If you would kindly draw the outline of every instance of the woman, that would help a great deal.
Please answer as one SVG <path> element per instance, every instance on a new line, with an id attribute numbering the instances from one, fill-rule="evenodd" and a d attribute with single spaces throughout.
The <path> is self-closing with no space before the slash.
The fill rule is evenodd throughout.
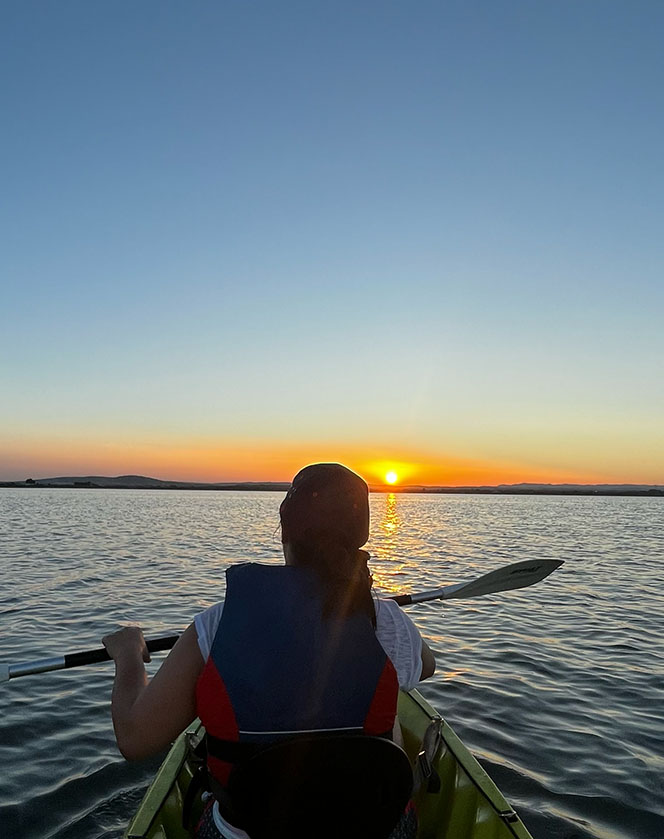
<path id="1" fill-rule="evenodd" d="M 313 464 L 298 472 L 280 508 L 285 566 L 240 565 L 228 569 L 226 599 L 194 618 L 153 678 L 149 681 L 143 663 L 150 660 L 140 628 L 130 626 L 102 639 L 117 666 L 112 697 L 112 717 L 119 749 L 128 760 L 145 758 L 163 749 L 199 715 L 208 733 L 208 767 L 217 799 L 223 799 L 225 784 L 233 765 L 253 743 L 268 743 L 280 733 L 358 728 L 369 734 L 399 734 L 396 719 L 397 689 L 409 689 L 434 672 L 435 662 L 432 653 L 409 618 L 390 600 L 373 602 L 365 545 L 369 534 L 368 486 L 359 476 L 340 464 Z M 240 837 L 247 835 L 227 823 L 216 801 L 205 813 L 198 835 Z"/>

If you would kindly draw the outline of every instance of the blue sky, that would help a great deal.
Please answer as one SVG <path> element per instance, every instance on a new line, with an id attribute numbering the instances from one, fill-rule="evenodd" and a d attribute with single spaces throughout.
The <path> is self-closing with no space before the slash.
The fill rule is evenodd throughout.
<path id="1" fill-rule="evenodd" d="M 523 468 L 637 482 L 664 483 L 663 293 L 663 7 L 659 2 L 217 3 L 26 3 L 6 3 L 2 10 L 3 140 L 0 231 L 3 269 L 0 344 L 0 479 L 24 477 L 24 470 L 66 466 L 46 453 L 95 442 L 230 445 L 235 440 L 319 445 L 322 458 L 338 444 L 383 445 L 389 450 L 521 464 Z M 118 471 L 135 471 L 128 453 L 118 460 Z"/>

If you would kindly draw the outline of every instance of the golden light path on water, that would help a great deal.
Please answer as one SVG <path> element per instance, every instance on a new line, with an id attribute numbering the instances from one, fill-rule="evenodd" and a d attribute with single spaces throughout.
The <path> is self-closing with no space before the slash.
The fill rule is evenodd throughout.
<path id="1" fill-rule="evenodd" d="M 383 538 L 378 542 L 372 552 L 371 568 L 375 587 L 385 594 L 394 594 L 399 593 L 398 574 L 407 568 L 413 569 L 417 564 L 412 560 L 404 560 L 396 563 L 394 558 L 400 554 L 397 548 L 399 530 L 401 523 L 397 506 L 397 497 L 395 493 L 388 493 L 385 497 L 385 504 L 379 524 L 380 531 Z"/>
<path id="2" fill-rule="evenodd" d="M 387 493 L 378 526 L 381 538 L 377 541 L 375 522 L 372 528 L 372 536 L 371 568 L 376 594 L 380 596 L 388 596 L 404 593 L 413 593 L 415 590 L 412 584 L 404 585 L 404 579 L 413 580 L 424 557 L 409 556 L 405 545 L 401 544 L 400 532 L 403 522 L 399 512 L 399 498 L 396 493 Z M 444 643 L 444 635 L 429 631 L 428 638 L 438 644 Z M 452 678 L 458 671 L 445 671 L 445 678 Z M 441 581 L 436 587 L 445 584 Z"/>

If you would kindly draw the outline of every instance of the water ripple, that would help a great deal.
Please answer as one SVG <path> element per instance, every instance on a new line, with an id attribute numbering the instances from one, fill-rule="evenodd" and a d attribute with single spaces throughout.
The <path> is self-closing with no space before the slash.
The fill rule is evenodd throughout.
<path id="1" fill-rule="evenodd" d="M 467 601 L 421 604 L 409 610 L 436 652 L 439 672 L 422 690 L 449 720 L 521 814 L 536 839 L 660 839 L 664 834 L 664 693 L 663 596 L 661 583 L 664 507 L 659 499 L 373 495 L 370 551 L 376 587 L 386 592 L 423 590 L 472 578 L 509 562 L 535 558 L 565 559 L 565 566 L 538 587 Z M 195 613 L 223 596 L 223 568 L 238 561 L 279 562 L 281 557 L 276 515 L 280 496 L 272 493 L 156 492 L 145 491 L 3 490 L 0 496 L 0 659 L 29 660 L 98 646 L 101 635 L 121 623 L 139 622 L 149 635 L 169 634 L 186 626 Z M 127 765 L 115 749 L 109 710 L 112 669 L 104 665 L 31 677 L 1 686 L 4 713 L 0 719 L 0 824 L 21 839 L 91 839 L 120 836 L 159 760 Z"/>

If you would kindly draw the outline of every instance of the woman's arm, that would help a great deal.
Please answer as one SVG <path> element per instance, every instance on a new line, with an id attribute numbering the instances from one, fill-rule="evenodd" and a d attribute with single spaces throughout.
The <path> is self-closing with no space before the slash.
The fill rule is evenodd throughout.
<path id="1" fill-rule="evenodd" d="M 422 638 L 422 649 L 421 653 L 422 661 L 422 670 L 420 680 L 428 678 L 434 674 L 436 662 L 433 653 L 427 643 Z"/>
<path id="2" fill-rule="evenodd" d="M 137 627 L 128 627 L 103 638 L 102 642 L 115 662 L 116 670 L 112 696 L 112 719 L 119 749 L 127 760 L 138 760 L 151 756 L 169 745 L 196 717 L 195 686 L 204 664 L 198 645 L 196 630 L 192 623 L 183 633 L 153 678 L 149 680 L 143 663 L 150 659 L 141 630 Z"/>

